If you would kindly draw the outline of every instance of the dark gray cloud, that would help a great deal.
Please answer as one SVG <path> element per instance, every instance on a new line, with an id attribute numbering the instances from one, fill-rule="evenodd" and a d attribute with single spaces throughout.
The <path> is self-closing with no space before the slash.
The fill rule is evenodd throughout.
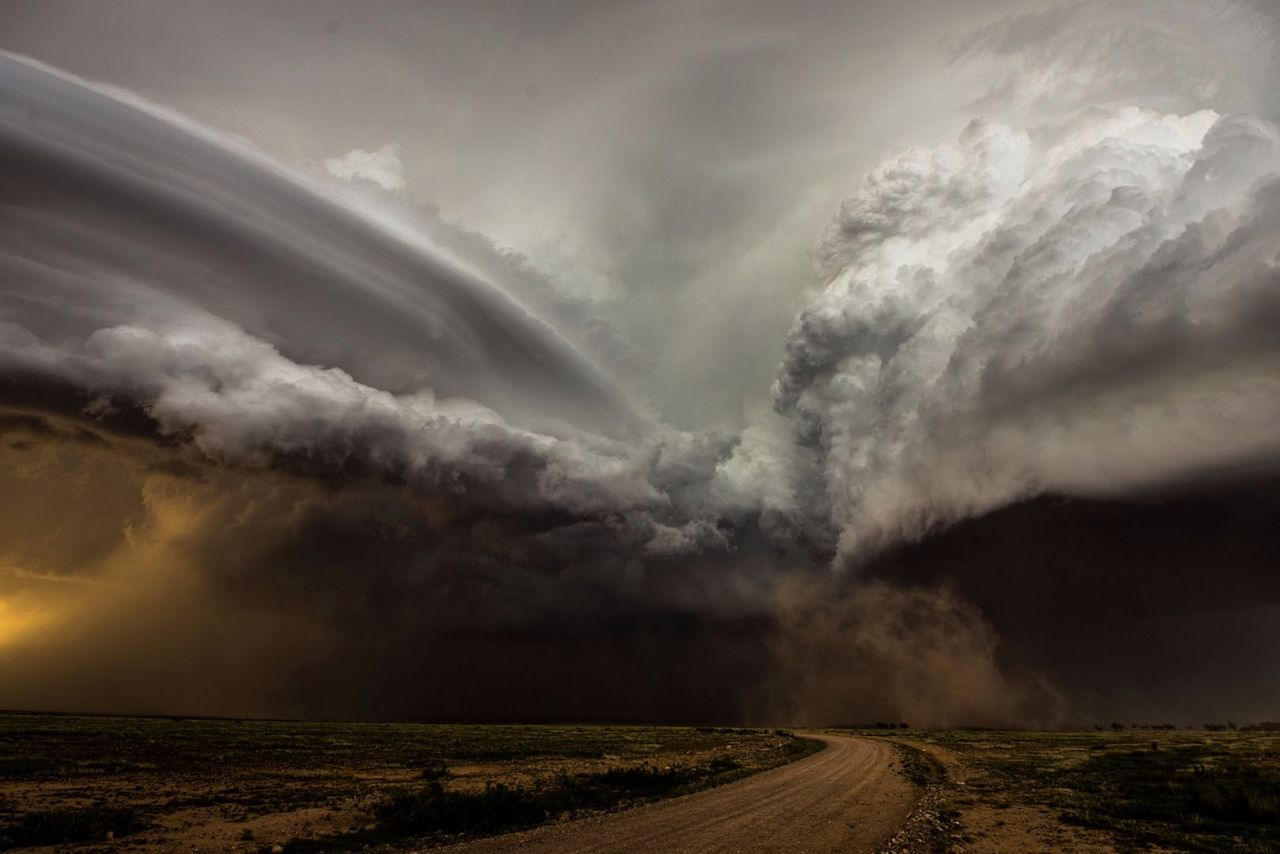
<path id="1" fill-rule="evenodd" d="M 1280 491 L 1275 465 L 1246 467 L 1122 497 L 1088 498 L 1041 496 L 959 524 L 928 540 L 896 547 L 874 559 L 865 574 L 893 585 L 944 586 L 979 610 L 1000 642 L 998 658 L 1009 673 L 1028 666 L 1053 675 L 1053 686 L 1065 700 L 1064 720 L 1077 723 L 1199 723 L 1229 719 L 1267 719 L 1280 701 L 1280 687 L 1271 676 L 1276 648 L 1280 585 L 1272 568 L 1280 554 L 1273 531 L 1280 522 Z"/>
<path id="2" fill-rule="evenodd" d="M 1192 610 L 1189 554 L 1232 562 L 1231 585 L 1271 607 L 1264 527 L 1274 520 L 1273 490 L 1253 470 L 1276 460 L 1279 171 L 1272 13 L 1239 3 L 992 3 L 974 4 L 387 4 L 294 4 L 218 9 L 199 3 L 7 4 L 0 46 L 36 59 L 0 58 L 0 524 L 0 654 L 9 705 L 300 715 L 842 721 L 904 717 L 915 723 L 1055 723 L 1111 714 L 1262 715 L 1272 695 L 1244 703 L 1246 676 L 1270 666 L 1265 613 L 1231 635 L 1243 598 Z M 1157 660 L 1160 640 L 1182 634 L 1188 661 L 1213 661 L 1228 634 L 1248 650 L 1206 703 L 1184 703 L 1177 661 Z M 1143 599 L 1169 560 L 1179 581 Z M 1098 668 L 1105 646 L 1131 650 Z"/>

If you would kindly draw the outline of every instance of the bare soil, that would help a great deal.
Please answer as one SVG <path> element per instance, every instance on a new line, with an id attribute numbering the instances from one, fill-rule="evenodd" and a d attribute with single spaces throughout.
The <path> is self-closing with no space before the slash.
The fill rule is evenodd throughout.
<path id="1" fill-rule="evenodd" d="M 485 854 L 515 850 L 532 853 L 581 854 L 604 851 L 621 852 L 659 851 L 674 854 L 701 852 L 872 852 L 881 850 L 896 833 L 916 802 L 919 791 L 898 772 L 897 755 L 892 745 L 878 740 L 841 735 L 819 734 L 827 749 L 802 760 L 708 791 L 669 800 L 617 814 L 554 825 L 530 831 L 473 842 L 447 849 L 452 854 Z"/>

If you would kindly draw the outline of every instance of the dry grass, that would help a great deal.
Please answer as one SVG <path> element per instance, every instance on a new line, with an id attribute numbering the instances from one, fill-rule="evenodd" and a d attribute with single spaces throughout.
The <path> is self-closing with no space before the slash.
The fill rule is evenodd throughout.
<path id="1" fill-rule="evenodd" d="M 940 755 L 951 757 L 964 786 L 953 783 L 948 795 L 963 824 L 998 837 L 1005 827 L 1011 836 L 1028 833 L 1025 819 L 1039 824 L 1057 840 L 1045 846 L 1097 845 L 1128 850 L 1235 851 L 1268 852 L 1280 850 L 1280 732 L 1256 730 L 1108 730 L 1085 732 L 1017 732 L 971 731 L 917 732 L 910 737 L 918 743 L 943 749 Z M 969 840 L 978 851 L 984 848 L 983 838 Z M 991 849 L 1000 848 L 998 841 L 988 839 Z"/>
<path id="2" fill-rule="evenodd" d="M 319 723 L 17 715 L 0 715 L 0 846 L 59 844 L 67 850 L 100 846 L 108 834 L 137 848 L 259 851 L 277 844 L 296 850 L 325 850 L 369 846 L 390 850 L 407 845 L 410 838 L 428 844 L 515 828 L 713 785 L 787 761 L 812 745 L 783 731 L 694 727 L 504 726 Z"/>

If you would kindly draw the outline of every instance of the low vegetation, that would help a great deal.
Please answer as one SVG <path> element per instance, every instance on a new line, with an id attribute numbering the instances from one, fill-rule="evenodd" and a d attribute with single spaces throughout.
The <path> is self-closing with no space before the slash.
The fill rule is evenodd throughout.
<path id="1" fill-rule="evenodd" d="M 1101 731 L 1049 733 L 968 731 L 916 733 L 913 738 L 942 747 L 967 767 L 968 783 L 953 794 L 963 822 L 965 813 L 1026 807 L 1045 809 L 1064 826 L 1102 834 L 1120 849 L 1270 852 L 1280 850 L 1280 731 L 1266 727 L 1178 730 L 1154 726 Z"/>
<path id="2" fill-rule="evenodd" d="M 789 761 L 815 749 L 816 743 L 779 730 L 706 727 L 540 726 L 314 723 L 152 718 L 0 715 L 0 848 L 47 844 L 98 847 L 109 837 L 161 850 L 186 849 L 261 851 L 280 844 L 286 851 L 404 848 L 506 831 L 697 790 Z"/>
<path id="3" fill-rule="evenodd" d="M 438 781 L 422 789 L 400 791 L 380 804 L 376 812 L 379 831 L 406 836 L 430 836 L 444 834 L 490 834 L 523 828 L 585 812 L 609 810 L 643 801 L 691 792 L 742 776 L 741 765 L 728 757 L 718 757 L 705 766 L 655 768 L 650 766 L 611 768 L 604 772 L 562 775 L 541 786 L 527 788 L 493 784 L 477 792 L 448 791 Z"/>
<path id="4" fill-rule="evenodd" d="M 133 810 L 93 806 L 94 807 L 42 810 L 25 813 L 0 831 L 0 848 L 12 848 L 94 841 L 123 837 L 138 831 L 144 826 Z"/>

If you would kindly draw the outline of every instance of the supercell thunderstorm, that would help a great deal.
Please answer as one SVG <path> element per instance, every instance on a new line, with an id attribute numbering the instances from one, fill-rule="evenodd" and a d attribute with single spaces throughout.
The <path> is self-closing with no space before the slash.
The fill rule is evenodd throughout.
<path id="1" fill-rule="evenodd" d="M 60 591 L 13 600 L 62 632 L 27 632 L 0 652 L 19 689 L 7 704 L 208 708 L 219 712 L 498 717 L 617 716 L 824 720 L 894 714 L 925 722 L 1046 722 L 1077 713 L 1074 696 L 1031 662 L 1003 662 L 999 634 L 957 589 L 870 578 L 880 555 L 1037 496 L 1107 501 L 1275 464 L 1280 446 L 1280 128 L 1246 112 L 1105 103 L 1023 123 L 975 117 L 951 142 L 901 151 L 867 173 L 816 240 L 807 300 L 779 351 L 772 406 L 739 432 L 677 430 L 626 382 L 636 348 L 589 309 L 550 293 L 544 281 L 395 199 L 403 177 L 365 152 L 315 175 L 141 100 L 13 55 L 0 56 L 0 398 L 7 541 L 39 528 L 33 508 L 73 508 L 83 519 L 25 537 L 2 561 Z M 341 183 L 373 163 L 380 192 Z M 138 665 L 139 652 L 159 643 L 173 653 Z M 992 55 L 1009 32 L 985 34 Z M 113 666 L 137 674 L 108 681 Z"/>

